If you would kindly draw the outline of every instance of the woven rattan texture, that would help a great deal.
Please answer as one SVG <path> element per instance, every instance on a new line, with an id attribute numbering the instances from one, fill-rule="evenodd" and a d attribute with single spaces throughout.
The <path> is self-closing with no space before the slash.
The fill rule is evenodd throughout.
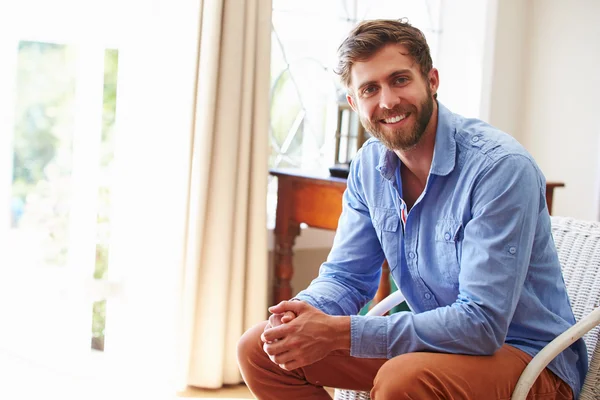
<path id="1" fill-rule="evenodd" d="M 584 316 L 588 315 L 592 310 L 600 305 L 600 223 L 580 221 L 574 219 L 562 217 L 552 217 L 552 231 L 562 268 L 566 286 L 576 320 L 580 320 Z M 600 349 L 596 347 L 599 337 L 600 327 L 596 326 L 584 336 L 587 347 L 590 367 L 579 399 L 592 400 L 600 400 Z"/>

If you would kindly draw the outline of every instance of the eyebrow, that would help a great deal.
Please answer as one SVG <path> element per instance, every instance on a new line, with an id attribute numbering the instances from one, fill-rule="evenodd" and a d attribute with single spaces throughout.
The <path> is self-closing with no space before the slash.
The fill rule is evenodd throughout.
<path id="1" fill-rule="evenodd" d="M 402 69 L 394 71 L 388 75 L 386 79 L 388 80 L 398 75 L 405 74 L 407 73 L 412 74 L 412 71 L 409 69 Z M 376 84 L 377 82 L 373 80 L 362 83 L 360 86 L 359 85 L 357 90 L 359 91 L 366 86 L 373 85 L 371 84 Z"/>

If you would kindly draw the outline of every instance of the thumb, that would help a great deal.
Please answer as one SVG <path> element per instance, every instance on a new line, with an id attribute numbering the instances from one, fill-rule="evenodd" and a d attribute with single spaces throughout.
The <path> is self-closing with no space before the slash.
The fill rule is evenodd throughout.
<path id="1" fill-rule="evenodd" d="M 287 311 L 292 311 L 297 315 L 308 306 L 302 301 L 283 301 L 278 304 L 268 308 L 269 312 L 277 314 L 283 313 Z"/>

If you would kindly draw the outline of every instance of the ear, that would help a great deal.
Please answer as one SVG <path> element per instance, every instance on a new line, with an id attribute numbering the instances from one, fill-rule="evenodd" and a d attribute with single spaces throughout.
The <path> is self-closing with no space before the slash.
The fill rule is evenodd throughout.
<path id="1" fill-rule="evenodd" d="M 358 113 L 358 111 L 355 103 L 354 100 L 353 96 L 352 96 L 349 94 L 347 94 L 346 98 L 348 103 L 354 111 Z"/>
<path id="2" fill-rule="evenodd" d="M 439 73 L 437 69 L 436 68 L 432 68 L 429 73 L 428 77 L 428 81 L 432 95 L 436 94 L 439 87 Z"/>

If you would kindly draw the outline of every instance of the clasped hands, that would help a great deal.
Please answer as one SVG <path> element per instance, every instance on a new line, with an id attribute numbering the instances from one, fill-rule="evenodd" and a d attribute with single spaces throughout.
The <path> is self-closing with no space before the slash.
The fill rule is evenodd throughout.
<path id="1" fill-rule="evenodd" d="M 350 349 L 350 317 L 330 316 L 302 301 L 284 301 L 268 309 L 272 313 L 261 337 L 264 350 L 272 361 L 277 364 L 283 369 L 290 371 L 316 362 L 324 358 L 332 351 L 340 349 Z"/>

